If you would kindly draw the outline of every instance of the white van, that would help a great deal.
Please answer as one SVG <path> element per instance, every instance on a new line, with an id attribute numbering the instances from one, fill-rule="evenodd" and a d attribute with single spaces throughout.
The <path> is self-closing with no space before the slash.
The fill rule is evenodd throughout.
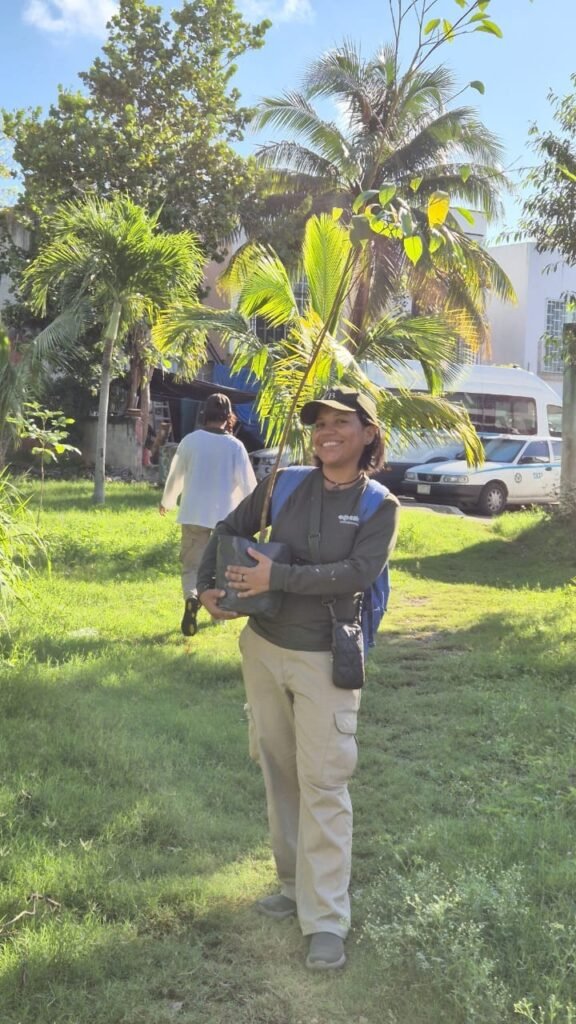
<path id="1" fill-rule="evenodd" d="M 482 437 L 497 434 L 511 434 L 557 438 L 561 436 L 562 407 L 559 396 L 549 384 L 535 374 L 520 368 L 485 365 L 466 365 L 459 368 L 452 376 L 445 392 L 450 401 L 462 404 L 467 410 L 473 425 Z M 453 458 L 461 444 L 439 433 L 423 435 L 420 443 L 408 445 L 393 436 L 388 447 L 386 468 L 377 476 L 392 489 L 402 494 L 404 473 L 413 465 Z M 364 368 L 372 383 L 395 392 L 402 388 L 424 392 L 429 391 L 420 362 L 408 361 L 397 366 L 391 373 L 385 373 L 372 363 L 367 363 Z"/>

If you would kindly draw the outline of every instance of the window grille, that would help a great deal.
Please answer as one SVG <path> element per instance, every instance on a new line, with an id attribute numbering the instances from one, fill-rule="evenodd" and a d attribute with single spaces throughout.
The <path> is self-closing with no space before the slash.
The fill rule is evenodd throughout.
<path id="1" fill-rule="evenodd" d="M 563 329 L 565 324 L 574 322 L 575 318 L 574 310 L 568 309 L 567 302 L 563 299 L 549 300 L 546 307 L 546 331 L 541 343 L 540 364 L 540 371 L 563 373 L 563 358 L 562 349 Z"/>

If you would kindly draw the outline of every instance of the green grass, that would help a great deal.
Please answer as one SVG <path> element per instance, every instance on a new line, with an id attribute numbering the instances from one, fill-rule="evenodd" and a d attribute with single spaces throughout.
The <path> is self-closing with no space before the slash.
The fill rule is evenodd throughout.
<path id="1" fill-rule="evenodd" d="M 349 967 L 338 977 L 316 977 L 303 970 L 304 942 L 294 922 L 273 924 L 250 911 L 252 900 L 274 889 L 260 773 L 248 758 L 237 648 L 238 623 L 213 626 L 203 617 L 199 637 L 187 642 L 179 633 L 178 528 L 155 512 L 159 494 L 139 485 L 111 485 L 106 509 L 92 508 L 89 483 L 49 484 L 42 527 L 52 549 L 52 572 L 40 571 L 27 604 L 14 610 L 2 648 L 0 699 L 0 1024 L 492 1024 L 572 1024 L 576 1019 L 576 776 L 575 605 L 576 555 L 571 529 L 538 513 L 515 513 L 491 523 L 405 510 L 394 569 L 392 605 L 370 664 L 361 717 L 359 769 L 352 785 L 355 814 L 353 890 L 354 926 L 348 943 Z"/>

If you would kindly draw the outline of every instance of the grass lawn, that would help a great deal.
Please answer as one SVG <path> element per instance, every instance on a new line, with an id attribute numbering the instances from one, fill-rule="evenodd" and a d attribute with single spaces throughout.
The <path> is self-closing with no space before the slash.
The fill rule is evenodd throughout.
<path id="1" fill-rule="evenodd" d="M 368 674 L 360 725 L 360 765 L 352 786 L 355 815 L 353 918 L 348 968 L 337 976 L 317 976 L 303 970 L 304 942 L 294 922 L 270 923 L 249 909 L 254 899 L 274 890 L 261 776 L 248 758 L 235 622 L 213 627 L 204 616 L 198 637 L 188 642 L 179 633 L 178 527 L 156 515 L 158 493 L 142 485 L 110 485 L 106 509 L 92 508 L 89 482 L 48 484 L 43 529 L 52 547 L 52 568 L 35 578 L 28 606 L 15 609 L 2 644 L 0 695 L 0 1024 L 513 1024 L 572 1024 L 576 1019 L 576 587 L 576 548 L 572 531 L 538 513 L 514 513 L 490 523 L 405 510 L 393 577 L 393 598 Z"/>

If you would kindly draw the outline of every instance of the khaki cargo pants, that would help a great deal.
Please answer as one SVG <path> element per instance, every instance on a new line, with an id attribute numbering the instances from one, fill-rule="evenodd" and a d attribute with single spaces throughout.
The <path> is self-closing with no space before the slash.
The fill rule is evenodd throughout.
<path id="1" fill-rule="evenodd" d="M 282 649 L 260 637 L 247 625 L 240 636 L 244 678 L 254 745 L 252 752 L 258 759 L 264 775 L 271 840 L 282 893 L 296 901 L 299 921 L 304 936 L 325 930 L 345 938 L 350 924 L 349 888 L 352 840 L 352 807 L 347 785 L 357 762 L 356 731 L 360 692 L 335 688 L 331 678 L 331 655 L 327 652 L 305 652 Z"/>
<path id="2" fill-rule="evenodd" d="M 197 594 L 197 575 L 203 554 L 211 534 L 211 528 L 188 524 L 181 524 L 181 543 L 180 554 L 182 587 L 184 599 Z"/>

